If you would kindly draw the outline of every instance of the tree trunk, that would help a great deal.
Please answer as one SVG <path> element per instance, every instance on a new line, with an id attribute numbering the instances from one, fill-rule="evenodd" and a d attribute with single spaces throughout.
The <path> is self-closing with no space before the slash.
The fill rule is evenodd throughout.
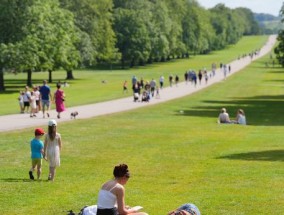
<path id="1" fill-rule="evenodd" d="M 66 80 L 73 80 L 74 79 L 73 72 L 72 70 L 66 70 L 67 74 Z"/>
<path id="2" fill-rule="evenodd" d="M 50 68 L 48 71 L 49 74 L 48 83 L 52 83 L 52 70 Z"/>
<path id="3" fill-rule="evenodd" d="M 33 70 L 29 69 L 27 71 L 27 86 L 32 87 L 32 71 Z"/>
<path id="4" fill-rule="evenodd" d="M 125 67 L 125 61 L 123 57 L 121 60 L 121 69 L 124 69 Z"/>
<path id="5" fill-rule="evenodd" d="M 3 68 L 1 66 L 0 69 L 0 92 L 1 92 L 5 91 L 4 76 Z"/>

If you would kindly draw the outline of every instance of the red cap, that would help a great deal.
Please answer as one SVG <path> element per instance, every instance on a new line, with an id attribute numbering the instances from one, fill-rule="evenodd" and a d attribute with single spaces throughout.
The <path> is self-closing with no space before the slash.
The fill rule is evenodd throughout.
<path id="1" fill-rule="evenodd" d="M 45 132 L 44 131 L 42 128 L 36 128 L 35 130 L 35 134 L 36 136 L 43 135 L 44 135 Z"/>

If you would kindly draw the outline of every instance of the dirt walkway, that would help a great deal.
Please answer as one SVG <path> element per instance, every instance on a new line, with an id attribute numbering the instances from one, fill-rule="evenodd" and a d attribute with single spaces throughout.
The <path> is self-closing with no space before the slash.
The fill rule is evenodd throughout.
<path id="1" fill-rule="evenodd" d="M 160 99 L 153 98 L 149 103 L 133 102 L 133 96 L 129 97 L 105 102 L 87 105 L 68 108 L 68 111 L 62 113 L 61 118 L 58 122 L 70 121 L 70 113 L 76 111 L 79 113 L 77 119 L 83 119 L 125 111 L 130 110 L 137 108 L 141 108 L 145 106 L 153 105 L 189 95 L 206 87 L 224 80 L 224 76 L 223 71 L 217 70 L 215 76 L 209 79 L 207 84 L 205 84 L 205 80 L 200 86 L 198 83 L 196 87 L 190 83 L 186 84 L 183 82 L 179 83 L 178 87 L 174 86 L 165 88 L 162 90 L 160 90 Z M 14 114 L 12 115 L 0 116 L 0 132 L 2 132 L 20 129 L 39 126 L 46 126 L 49 119 L 47 118 L 43 119 L 39 113 L 37 118 L 29 118 L 29 114 Z M 252 61 L 250 57 L 248 57 L 233 61 L 228 65 L 231 65 L 231 72 L 226 76 L 229 76 L 239 71 L 249 65 Z M 271 51 L 276 41 L 276 35 L 269 36 L 269 38 L 267 43 L 263 46 L 258 55 L 253 58 L 253 61 L 262 57 Z M 55 110 L 50 111 L 51 118 L 56 118 L 56 114 Z"/>

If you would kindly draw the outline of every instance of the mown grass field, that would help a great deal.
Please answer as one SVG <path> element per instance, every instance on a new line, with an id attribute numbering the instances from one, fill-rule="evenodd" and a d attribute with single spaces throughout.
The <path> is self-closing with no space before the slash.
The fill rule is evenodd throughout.
<path id="1" fill-rule="evenodd" d="M 152 215 L 162 215 L 184 203 L 191 202 L 198 206 L 202 214 L 215 215 L 256 215 L 270 213 L 282 215 L 284 208 L 283 180 L 284 170 L 284 156 L 283 138 L 284 124 L 283 105 L 284 99 L 283 92 L 284 70 L 280 68 L 265 68 L 265 64 L 269 59 L 269 55 L 221 83 L 184 98 L 132 111 L 84 120 L 78 120 L 59 124 L 58 129 L 62 136 L 64 145 L 61 157 L 62 166 L 58 169 L 55 183 L 47 182 L 48 165 L 44 161 L 42 181 L 31 181 L 27 178 L 30 165 L 29 142 L 33 134 L 33 127 L 23 130 L 0 133 L 0 162 L 1 166 L 0 177 L 0 214 L 64 214 L 70 209 L 77 211 L 85 205 L 95 204 L 101 184 L 112 177 L 113 166 L 124 161 L 129 165 L 132 176 L 126 186 L 126 203 L 130 205 L 143 205 L 145 211 Z M 219 110 L 225 106 L 233 119 L 237 108 L 244 108 L 249 126 L 232 125 L 220 125 L 216 123 Z"/>
<path id="2" fill-rule="evenodd" d="M 102 70 L 74 71 L 75 80 L 69 81 L 70 87 L 64 89 L 67 97 L 66 102 L 67 106 L 73 106 L 93 103 L 129 96 L 122 93 L 122 87 L 124 80 L 128 80 L 128 88 L 131 89 L 131 79 L 133 75 L 136 75 L 138 79 L 142 78 L 146 81 L 150 81 L 154 77 L 157 81 L 162 74 L 165 78 L 167 86 L 168 84 L 167 79 L 170 74 L 179 75 L 182 81 L 184 72 L 190 69 L 193 69 L 197 71 L 205 67 L 210 69 L 213 62 L 220 63 L 227 63 L 244 54 L 247 54 L 263 46 L 267 40 L 267 36 L 252 36 L 250 37 L 245 37 L 238 43 L 229 47 L 225 50 L 214 52 L 208 55 L 202 55 L 192 56 L 188 59 L 173 60 L 166 63 L 157 63 L 142 67 L 125 70 Z M 7 90 L 5 93 L 0 93 L 1 104 L 0 105 L 0 115 L 19 113 L 19 107 L 17 99 L 20 90 L 23 90 L 26 84 L 26 74 L 20 73 L 16 75 L 7 73 L 4 77 Z M 53 93 L 56 88 L 55 86 L 58 81 L 64 82 L 66 75 L 65 71 L 53 71 L 53 83 L 50 83 Z M 48 78 L 48 72 L 35 72 L 32 74 L 33 84 L 36 85 L 41 85 L 43 80 Z M 108 84 L 102 84 L 102 80 L 106 80 Z"/>

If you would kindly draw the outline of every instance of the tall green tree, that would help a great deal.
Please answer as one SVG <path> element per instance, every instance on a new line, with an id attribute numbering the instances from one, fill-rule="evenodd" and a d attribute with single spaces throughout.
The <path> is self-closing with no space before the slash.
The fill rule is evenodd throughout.
<path id="1" fill-rule="evenodd" d="M 5 91 L 4 74 L 4 69 L 8 69 L 12 67 L 11 63 L 12 63 L 11 57 L 15 55 L 16 51 L 10 49 L 15 47 L 11 44 L 21 40 L 25 35 L 23 32 L 22 27 L 25 23 L 24 15 L 25 15 L 27 11 L 29 6 L 33 4 L 33 0 L 22 1 L 20 0 L 0 0 L 0 12 L 1 10 L 0 17 L 0 91 Z"/>
<path id="2" fill-rule="evenodd" d="M 284 66 L 284 30 L 281 30 L 278 35 L 277 40 L 279 41 L 278 45 L 274 50 L 274 51 L 276 55 L 276 57 L 279 63 L 283 68 Z M 282 24 L 284 21 L 284 2 L 280 11 L 281 19 L 282 17 Z"/>
<path id="3" fill-rule="evenodd" d="M 60 0 L 61 6 L 62 7 L 72 12 L 75 18 L 75 24 L 78 30 L 80 40 L 78 44 L 77 43 L 77 48 L 80 52 L 81 62 L 81 66 L 86 67 L 91 66 L 99 62 L 109 62 L 117 59 L 119 56 L 116 46 L 116 39 L 115 34 L 113 28 L 113 4 L 112 0 L 95 0 L 97 1 L 89 0 Z"/>
<path id="4" fill-rule="evenodd" d="M 149 1 L 145 0 L 126 0 L 124 1 L 115 1 L 115 6 L 114 13 L 115 17 L 114 28 L 117 38 L 117 46 L 121 54 L 121 63 L 123 68 L 127 62 L 131 66 L 139 64 L 144 64 L 144 62 L 148 60 L 151 52 L 151 41 L 149 35 L 148 28 L 151 18 L 150 5 Z"/>

